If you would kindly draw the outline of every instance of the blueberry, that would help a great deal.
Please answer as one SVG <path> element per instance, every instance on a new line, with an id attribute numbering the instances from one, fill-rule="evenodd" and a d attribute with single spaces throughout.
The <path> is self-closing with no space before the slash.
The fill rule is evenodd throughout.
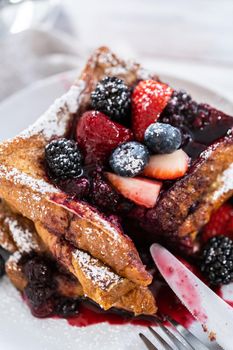
<path id="1" fill-rule="evenodd" d="M 153 123 L 146 129 L 144 137 L 145 143 L 150 150 L 155 153 L 164 154 L 171 153 L 176 150 L 181 146 L 182 138 L 182 136 L 180 130 L 174 127 L 169 124 L 157 123 Z"/>
<path id="2" fill-rule="evenodd" d="M 135 141 L 131 141 L 123 144 L 117 147 L 112 154 L 110 158 L 109 163 L 113 171 L 117 174 L 121 176 L 129 177 L 133 177 L 137 175 L 144 169 L 147 164 L 149 160 L 149 152 L 146 146 L 140 143 Z"/>
<path id="3" fill-rule="evenodd" d="M 4 275 L 5 271 L 5 263 L 3 258 L 0 254 L 0 277 L 2 277 Z"/>

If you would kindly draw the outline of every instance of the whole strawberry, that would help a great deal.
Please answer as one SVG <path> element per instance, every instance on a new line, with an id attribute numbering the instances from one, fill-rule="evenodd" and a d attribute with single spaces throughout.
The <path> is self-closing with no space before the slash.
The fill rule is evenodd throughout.
<path id="1" fill-rule="evenodd" d="M 157 121 L 161 113 L 166 106 L 172 94 L 173 90 L 168 85 L 152 80 L 145 80 L 138 83 L 133 92 L 132 97 L 132 121 L 133 131 L 135 136 L 138 141 L 143 141 L 145 131 L 149 125 Z"/>
<path id="2" fill-rule="evenodd" d="M 100 112 L 96 111 L 86 111 L 81 117 L 78 122 L 76 132 L 76 139 L 82 151 L 84 156 L 85 164 L 102 164 L 106 162 L 114 149 L 121 144 L 125 142 L 131 141 L 133 137 L 132 131 L 118 123 L 111 120 L 104 114 Z"/>

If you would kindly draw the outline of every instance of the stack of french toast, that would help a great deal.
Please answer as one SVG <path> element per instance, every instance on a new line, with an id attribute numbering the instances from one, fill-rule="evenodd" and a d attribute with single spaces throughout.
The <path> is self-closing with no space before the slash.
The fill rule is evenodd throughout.
<path id="1" fill-rule="evenodd" d="M 146 89 L 151 88 L 156 81 L 156 87 L 165 91 L 165 84 L 161 82 L 158 77 L 146 71 L 138 64 L 121 60 L 107 48 L 100 48 L 94 52 L 80 76 L 66 94 L 57 100 L 35 124 L 14 138 L 0 144 L 0 246 L 9 252 L 10 256 L 6 263 L 6 272 L 15 287 L 23 293 L 31 282 L 25 270 L 24 264 L 38 256 L 47 259 L 57 267 L 53 269 L 53 279 L 57 294 L 65 297 L 91 300 L 104 310 L 115 309 L 128 311 L 136 315 L 154 315 L 157 310 L 155 296 L 150 287 L 154 277 L 141 256 L 141 241 L 145 242 L 147 248 L 152 242 L 161 241 L 169 247 L 187 254 L 196 254 L 200 246 L 200 232 L 215 211 L 233 195 L 233 155 L 232 121 L 230 117 L 206 105 L 198 106 L 192 121 L 193 128 L 189 129 L 193 138 L 187 141 L 184 136 L 175 150 L 158 154 L 152 151 L 153 147 L 140 158 L 140 172 L 126 177 L 121 169 L 118 173 L 123 153 L 117 158 L 114 151 L 126 143 L 144 144 L 141 137 L 141 118 L 148 107 L 139 91 L 135 91 L 142 82 L 150 82 Z M 90 187 L 88 195 L 78 196 L 72 192 L 64 190 L 64 183 L 71 180 L 64 177 L 60 184 L 58 175 L 54 180 L 53 171 L 46 160 L 46 147 L 56 140 L 74 140 L 77 126 L 86 132 L 80 123 L 93 108 L 92 102 L 96 85 L 106 77 L 112 77 L 124 82 L 135 99 L 128 112 L 136 116 L 132 127 L 126 122 L 112 121 L 121 133 L 123 128 L 129 130 L 123 135 L 130 135 L 132 129 L 132 136 L 127 136 L 123 143 L 109 142 L 114 145 L 111 167 L 93 161 L 93 153 L 97 150 L 86 147 L 92 136 L 98 133 L 98 122 L 92 135 L 89 129 L 86 140 L 81 136 L 75 140 L 80 146 L 84 170 L 89 172 L 88 183 L 92 181 L 92 173 L 96 183 Z M 169 101 L 179 99 L 173 89 L 166 85 L 166 98 L 157 96 L 161 110 L 157 111 L 153 121 L 146 122 L 145 130 L 158 120 L 166 124 L 167 119 L 171 120 L 172 110 L 168 108 Z M 98 177 L 117 193 L 112 202 L 117 198 L 125 204 L 126 209 L 112 208 L 109 201 L 107 207 L 92 194 L 100 188 Z M 201 115 L 204 124 L 199 127 L 194 124 Z M 140 240 L 134 240 L 133 230 L 141 233 Z M 204 135 L 206 125 L 211 136 L 208 140 Z M 138 171 L 139 161 L 136 168 L 132 161 L 130 171 Z M 142 113 L 137 103 L 144 104 Z M 91 117 L 85 127 L 91 127 Z M 103 127 L 108 131 L 108 120 Z M 98 117 L 99 111 L 90 116 Z M 147 144 L 151 135 L 148 130 Z M 103 112 L 99 106 L 101 120 Z M 152 104 L 149 111 L 153 115 Z M 182 122 L 187 130 L 187 122 Z M 108 137 L 105 133 L 105 144 Z"/>

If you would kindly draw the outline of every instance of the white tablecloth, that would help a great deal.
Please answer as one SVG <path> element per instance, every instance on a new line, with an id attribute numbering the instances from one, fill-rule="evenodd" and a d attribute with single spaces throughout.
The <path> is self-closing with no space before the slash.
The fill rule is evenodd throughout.
<path id="1" fill-rule="evenodd" d="M 32 30 L 12 35 L 0 41 L 0 100 L 40 79 L 59 72 L 75 68 L 83 62 L 92 49 L 100 45 L 107 45 L 124 57 L 132 57 L 144 62 L 154 61 L 163 72 L 192 80 L 213 89 L 229 98 L 233 97 L 233 1 L 229 0 L 142 0 L 87 0 L 67 0 L 61 3 L 61 11 L 52 28 L 46 28 L 42 25 Z M 69 34 L 64 32 L 69 28 Z"/>

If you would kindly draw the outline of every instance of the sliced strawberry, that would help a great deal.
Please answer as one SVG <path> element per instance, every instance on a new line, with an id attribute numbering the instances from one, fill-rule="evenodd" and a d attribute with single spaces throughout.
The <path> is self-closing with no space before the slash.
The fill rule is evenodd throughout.
<path id="1" fill-rule="evenodd" d="M 189 162 L 189 158 L 184 151 L 180 149 L 172 153 L 168 154 L 155 155 L 151 156 L 148 164 L 143 171 L 143 175 L 154 178 L 158 179 L 169 180 L 176 179 L 183 176 L 186 172 L 188 168 Z"/>
<path id="2" fill-rule="evenodd" d="M 132 178 L 122 177 L 109 172 L 105 174 L 107 178 L 114 187 L 125 197 L 129 199 L 135 203 L 146 207 L 151 209 L 155 205 L 160 192 L 161 186 L 162 188 L 162 183 L 157 181 L 151 180 L 146 179 L 138 177 Z"/>
<path id="3" fill-rule="evenodd" d="M 76 132 L 76 139 L 82 150 L 85 160 L 85 164 L 102 163 L 106 161 L 110 155 L 113 150 L 119 145 L 125 142 L 132 140 L 133 136 L 132 132 L 128 129 L 120 124 L 112 121 L 104 114 L 100 112 L 94 111 L 86 111 L 81 117 L 78 122 Z"/>
<path id="4" fill-rule="evenodd" d="M 203 229 L 202 234 L 202 241 L 205 242 L 209 240 L 211 238 L 220 235 L 225 235 L 232 239 L 233 237 L 233 207 L 231 204 L 225 203 L 215 212 L 212 215 L 209 221 L 205 226 Z"/>
<path id="5" fill-rule="evenodd" d="M 159 117 L 161 113 L 166 106 L 172 94 L 173 90 L 168 85 L 152 80 L 145 80 L 138 83 L 132 94 L 132 121 L 133 131 L 135 136 L 138 141 L 143 141 L 145 131 L 149 125 L 155 122 Z"/>

